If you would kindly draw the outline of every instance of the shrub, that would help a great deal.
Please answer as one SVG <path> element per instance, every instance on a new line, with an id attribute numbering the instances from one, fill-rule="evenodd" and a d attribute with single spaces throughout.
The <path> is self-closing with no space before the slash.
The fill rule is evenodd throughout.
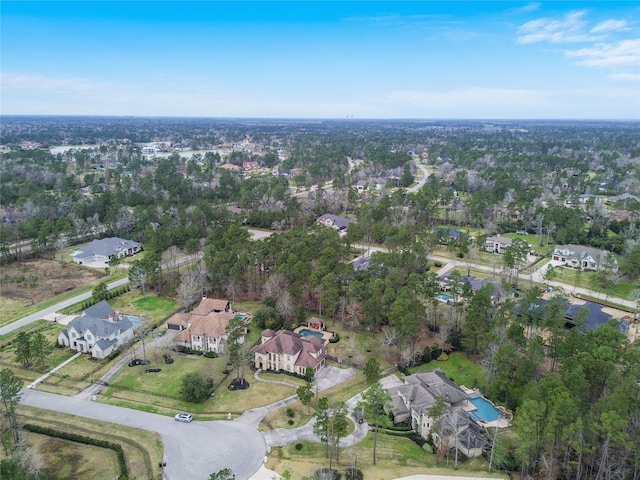
<path id="1" fill-rule="evenodd" d="M 289 419 L 287 423 L 289 424 L 287 425 L 292 425 L 294 424 L 294 420 L 293 419 Z"/>
<path id="2" fill-rule="evenodd" d="M 289 407 L 287 407 L 285 411 L 287 416 L 290 417 L 294 417 L 295 415 L 295 413 L 293 409 Z"/>
<path id="3" fill-rule="evenodd" d="M 340 335 L 336 332 L 334 332 L 334 334 L 329 340 L 330 343 L 336 343 L 340 341 Z"/>
<path id="4" fill-rule="evenodd" d="M 363 472 L 361 470 L 352 468 L 347 468 L 344 473 L 345 477 L 344 476 L 345 480 L 363 480 L 364 476 Z"/>
<path id="5" fill-rule="evenodd" d="M 448 360 L 448 356 L 444 351 L 439 357 L 438 355 L 437 361 L 446 361 Z"/>
<path id="6" fill-rule="evenodd" d="M 208 352 L 204 353 L 204 357 L 209 358 L 217 358 L 218 356 L 218 354 L 216 352 L 212 351 L 206 351 Z"/>
<path id="7" fill-rule="evenodd" d="M 303 446 L 303 444 L 301 443 L 296 443 L 295 448 L 298 451 L 302 450 Z"/>

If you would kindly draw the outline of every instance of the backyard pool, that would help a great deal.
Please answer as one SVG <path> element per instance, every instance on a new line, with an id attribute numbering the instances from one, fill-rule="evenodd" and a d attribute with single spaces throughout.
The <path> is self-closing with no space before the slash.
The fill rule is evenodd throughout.
<path id="1" fill-rule="evenodd" d="M 130 321 L 134 329 L 138 329 L 139 327 L 143 325 L 143 320 L 142 318 L 138 316 L 125 314 L 121 317 Z"/>
<path id="2" fill-rule="evenodd" d="M 476 394 L 472 394 L 469 401 L 476 407 L 476 410 L 469 412 L 475 418 L 482 421 L 489 422 L 497 420 L 502 417 L 501 412 L 490 402 L 484 398 Z"/>
<path id="3" fill-rule="evenodd" d="M 440 293 L 436 295 L 436 298 L 441 301 L 447 303 L 452 302 L 454 299 L 455 298 L 450 295 L 445 293 Z"/>
<path id="4" fill-rule="evenodd" d="M 297 332 L 301 335 L 306 336 L 313 336 L 321 338 L 323 338 L 323 333 L 321 332 L 311 330 L 307 329 L 302 329 Z"/>

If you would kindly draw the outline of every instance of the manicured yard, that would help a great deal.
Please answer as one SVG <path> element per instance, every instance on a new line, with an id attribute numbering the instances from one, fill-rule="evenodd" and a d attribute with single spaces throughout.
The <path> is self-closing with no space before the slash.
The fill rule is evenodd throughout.
<path id="1" fill-rule="evenodd" d="M 250 389 L 232 391 L 227 388 L 236 375 L 235 370 L 225 377 L 226 357 L 212 359 L 201 356 L 177 354 L 173 353 L 174 363 L 169 365 L 164 364 L 161 354 L 157 363 L 152 362 L 148 367 L 140 366 L 122 368 L 98 398 L 99 401 L 170 415 L 176 411 L 188 411 L 197 415 L 199 419 L 225 418 L 228 413 L 237 416 L 246 410 L 271 403 L 296 393 L 296 388 L 285 385 L 256 381 L 253 376 L 253 372 L 246 366 L 244 370 L 244 376 L 250 384 Z M 183 401 L 180 396 L 182 377 L 190 372 L 200 372 L 204 378 L 213 378 L 215 389 L 215 397 L 208 399 L 202 403 L 191 403 Z M 145 368 L 162 368 L 161 372 L 153 373 L 145 373 Z M 277 379 L 296 383 L 294 378 L 283 375 Z M 148 360 L 154 356 L 152 352 L 147 354 Z"/>
<path id="2" fill-rule="evenodd" d="M 459 352 L 452 352 L 449 356 L 447 361 L 440 361 L 434 360 L 426 364 L 410 369 L 410 373 L 416 373 L 440 368 L 452 381 L 459 385 L 463 385 L 469 388 L 476 386 L 486 386 L 487 379 L 487 375 L 483 368 L 470 360 L 465 353 Z"/>
<path id="3" fill-rule="evenodd" d="M 162 320 L 180 307 L 177 301 L 156 295 L 148 292 L 144 296 L 139 289 L 133 289 L 123 295 L 112 299 L 108 301 L 114 310 L 124 313 L 144 317 L 154 322 Z"/>
<path id="4" fill-rule="evenodd" d="M 332 467 L 343 472 L 355 463 L 367 480 L 385 480 L 424 473 L 428 470 L 428 474 L 456 475 L 451 469 L 453 461 L 449 461 L 449 468 L 446 468 L 446 461 L 442 461 L 442 467 L 437 469 L 434 455 L 426 452 L 411 440 L 404 438 L 382 434 L 378 435 L 376 452 L 377 462 L 376 466 L 372 466 L 373 444 L 373 434 L 371 433 L 354 447 L 340 448 L 340 462 L 333 459 Z M 291 474 L 291 478 L 297 479 L 312 475 L 315 470 L 320 467 L 328 468 L 329 462 L 325 455 L 325 446 L 318 443 L 306 442 L 299 442 L 303 447 L 297 451 L 295 443 L 284 447 L 273 448 L 266 466 L 282 474 L 287 469 Z M 468 461 L 459 465 L 458 475 L 506 478 L 502 475 L 487 475 L 487 462 L 482 458 Z"/>

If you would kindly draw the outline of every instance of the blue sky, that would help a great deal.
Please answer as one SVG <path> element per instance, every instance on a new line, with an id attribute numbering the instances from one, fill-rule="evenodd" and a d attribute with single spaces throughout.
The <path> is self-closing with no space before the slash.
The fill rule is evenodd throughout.
<path id="1" fill-rule="evenodd" d="M 4 114 L 184 116 L 212 117 L 409 118 L 640 119 L 640 4 L 635 1 L 527 2 L 447 1 L 377 2 L 238 1 L 230 2 L 110 1 L 1 1 L 0 112 Z"/>

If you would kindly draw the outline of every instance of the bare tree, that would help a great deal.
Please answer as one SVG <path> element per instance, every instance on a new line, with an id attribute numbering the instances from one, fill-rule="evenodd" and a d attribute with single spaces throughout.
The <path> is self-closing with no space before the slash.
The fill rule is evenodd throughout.
<path id="1" fill-rule="evenodd" d="M 382 345 L 387 356 L 387 358 L 391 358 L 391 347 L 397 345 L 400 338 L 400 335 L 396 328 L 392 327 L 388 325 L 382 327 L 383 340 L 382 338 Z"/>
<path id="2" fill-rule="evenodd" d="M 175 270 L 179 270 L 179 258 L 183 252 L 182 250 L 175 246 L 172 246 L 163 252 L 162 257 L 162 263 L 165 269 L 169 271 Z"/>
<path id="3" fill-rule="evenodd" d="M 204 261 L 200 260 L 194 264 L 193 271 L 196 275 L 199 283 L 202 296 L 206 296 L 210 289 L 209 284 L 210 272 Z"/>
<path id="4" fill-rule="evenodd" d="M 177 295 L 180 302 L 185 309 L 188 309 L 198 298 L 201 294 L 202 288 L 198 274 L 199 273 L 190 270 L 181 274 L 181 282 L 177 289 Z"/>
<path id="5" fill-rule="evenodd" d="M 295 315 L 295 305 L 291 296 L 288 290 L 283 292 L 282 292 L 276 301 L 276 307 L 281 316 L 288 322 L 292 321 Z"/>
<path id="6" fill-rule="evenodd" d="M 283 275 L 279 273 L 272 273 L 268 278 L 265 283 L 263 287 L 263 292 L 266 297 L 270 297 L 277 300 L 287 289 L 287 283 Z"/>

